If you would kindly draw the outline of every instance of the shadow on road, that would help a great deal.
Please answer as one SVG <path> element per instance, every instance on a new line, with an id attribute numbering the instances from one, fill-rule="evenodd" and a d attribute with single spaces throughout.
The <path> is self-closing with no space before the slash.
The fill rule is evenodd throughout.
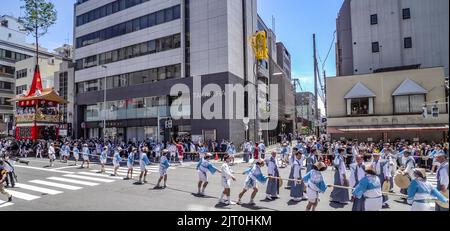
<path id="1" fill-rule="evenodd" d="M 335 202 L 331 202 L 330 201 L 329 206 L 336 209 L 339 208 L 344 208 L 346 204 L 339 203 Z"/>
<path id="2" fill-rule="evenodd" d="M 229 205 L 223 203 L 219 203 L 214 206 L 214 207 L 218 209 L 222 209 L 229 210 L 232 208 L 229 208 Z"/>

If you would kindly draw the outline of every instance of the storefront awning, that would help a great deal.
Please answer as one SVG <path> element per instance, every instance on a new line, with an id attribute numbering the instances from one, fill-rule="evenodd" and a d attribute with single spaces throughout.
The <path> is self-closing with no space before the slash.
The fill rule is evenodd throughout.
<path id="1" fill-rule="evenodd" d="M 368 132 L 398 132 L 419 131 L 438 131 L 445 132 L 449 131 L 449 126 L 447 125 L 443 125 L 445 126 L 427 126 L 413 127 L 409 126 L 399 127 L 376 127 L 354 128 L 329 128 L 328 132 L 331 133 L 348 133 L 363 132 L 361 133 Z"/>
<path id="2" fill-rule="evenodd" d="M 366 98 L 372 98 L 376 97 L 376 94 L 373 92 L 361 82 L 358 82 L 345 96 L 344 98 L 347 99 Z"/>
<path id="3" fill-rule="evenodd" d="M 415 82 L 408 78 L 394 91 L 393 96 L 415 95 L 423 94 L 427 94 L 429 92 L 421 86 Z"/>

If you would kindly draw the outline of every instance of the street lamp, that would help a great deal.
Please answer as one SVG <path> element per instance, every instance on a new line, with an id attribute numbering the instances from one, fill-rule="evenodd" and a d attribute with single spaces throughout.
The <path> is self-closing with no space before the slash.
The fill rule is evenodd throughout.
<path id="1" fill-rule="evenodd" d="M 103 109 L 103 139 L 106 139 L 106 98 L 107 88 L 106 84 L 107 80 L 107 73 L 108 67 L 105 65 L 100 66 L 103 68 L 104 68 L 105 72 L 104 81 L 104 87 L 103 85 L 104 91 Z"/>

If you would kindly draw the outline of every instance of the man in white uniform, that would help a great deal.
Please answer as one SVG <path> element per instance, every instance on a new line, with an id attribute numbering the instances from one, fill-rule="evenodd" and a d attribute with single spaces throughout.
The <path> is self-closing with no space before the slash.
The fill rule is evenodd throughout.
<path id="1" fill-rule="evenodd" d="M 222 180 L 222 185 L 224 188 L 224 190 L 220 198 L 219 203 L 224 203 L 228 205 L 234 205 L 235 203 L 231 201 L 230 196 L 231 180 L 236 181 L 235 177 L 234 177 L 230 168 L 230 166 L 231 156 L 227 155 L 224 158 L 225 162 L 223 164 L 221 168 Z M 224 195 L 226 198 L 226 200 L 223 199 Z"/>

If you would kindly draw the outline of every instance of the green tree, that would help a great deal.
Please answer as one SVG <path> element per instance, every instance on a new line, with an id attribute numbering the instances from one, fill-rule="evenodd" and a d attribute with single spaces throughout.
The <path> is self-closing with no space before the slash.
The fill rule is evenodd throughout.
<path id="1" fill-rule="evenodd" d="M 47 0 L 21 0 L 25 2 L 21 9 L 24 9 L 25 16 L 18 19 L 23 25 L 27 34 L 31 34 L 36 40 L 36 64 L 38 64 L 39 46 L 38 39 L 47 33 L 49 28 L 56 23 L 57 17 L 57 12 L 53 3 Z"/>

